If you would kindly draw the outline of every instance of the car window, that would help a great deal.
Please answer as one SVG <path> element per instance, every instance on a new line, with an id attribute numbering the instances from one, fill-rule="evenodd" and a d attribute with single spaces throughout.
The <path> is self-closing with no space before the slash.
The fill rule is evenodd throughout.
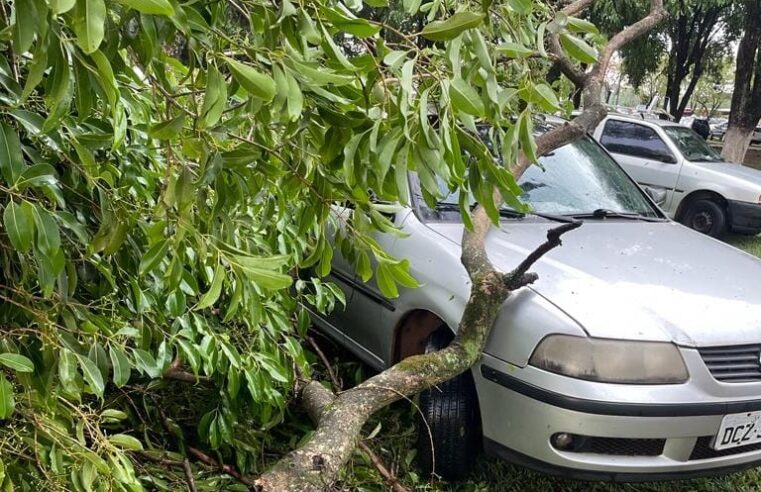
<path id="1" fill-rule="evenodd" d="M 679 126 L 663 126 L 664 132 L 679 149 L 687 160 L 695 162 L 699 161 L 706 162 L 719 162 L 723 160 L 717 152 L 705 142 L 705 140 L 698 135 L 691 129 Z"/>
<path id="2" fill-rule="evenodd" d="M 523 191 L 521 201 L 529 205 L 533 211 L 540 213 L 571 215 L 585 214 L 600 209 L 656 217 L 660 216 L 654 209 L 641 191 L 631 179 L 609 155 L 595 142 L 589 138 L 583 138 L 540 158 L 541 166 L 535 165 L 528 168 L 518 182 Z M 458 204 L 458 193 L 449 193 L 444 183 L 440 181 L 441 191 L 447 196 L 438 203 Z"/>
<path id="3" fill-rule="evenodd" d="M 601 142 L 606 149 L 611 152 L 649 159 L 662 160 L 666 157 L 674 157 L 665 143 L 652 128 L 635 123 L 611 119 L 606 122 L 602 135 Z"/>

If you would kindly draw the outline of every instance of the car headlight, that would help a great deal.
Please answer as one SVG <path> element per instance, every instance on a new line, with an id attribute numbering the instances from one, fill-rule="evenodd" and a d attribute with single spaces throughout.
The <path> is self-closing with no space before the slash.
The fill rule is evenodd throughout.
<path id="1" fill-rule="evenodd" d="M 580 379 L 602 382 L 629 384 L 672 384 L 685 382 L 688 378 L 688 372 L 678 348 L 670 343 L 601 339 L 564 335 L 550 335 L 542 340 L 534 351 L 529 361 L 531 365 L 548 371 Z"/>

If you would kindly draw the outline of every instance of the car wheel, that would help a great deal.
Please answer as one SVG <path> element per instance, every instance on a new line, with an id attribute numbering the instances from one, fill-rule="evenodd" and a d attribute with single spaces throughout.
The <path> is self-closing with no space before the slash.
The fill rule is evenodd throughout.
<path id="1" fill-rule="evenodd" d="M 474 381 L 470 370 L 465 373 L 421 393 L 419 403 L 421 417 L 418 428 L 418 453 L 421 466 L 426 473 L 434 473 L 445 480 L 454 481 L 462 479 L 468 475 L 481 448 L 482 438 L 480 415 Z M 447 328 L 443 327 L 431 335 L 426 346 L 426 353 L 434 352 L 447 346 L 453 337 Z"/>
<path id="2" fill-rule="evenodd" d="M 699 232 L 715 237 L 719 237 L 726 231 L 727 219 L 726 213 L 723 207 L 714 201 L 705 199 L 692 202 L 688 207 L 681 222 L 685 225 Z"/>

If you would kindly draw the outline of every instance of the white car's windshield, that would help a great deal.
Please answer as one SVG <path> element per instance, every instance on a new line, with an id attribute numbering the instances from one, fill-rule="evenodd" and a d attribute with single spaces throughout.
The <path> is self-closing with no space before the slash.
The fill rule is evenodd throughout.
<path id="1" fill-rule="evenodd" d="M 721 156 L 698 135 L 694 131 L 689 128 L 678 126 L 664 126 L 663 130 L 672 142 L 676 145 L 687 160 L 695 162 L 701 161 L 716 162 L 722 161 Z"/>
<path id="2" fill-rule="evenodd" d="M 520 179 L 519 183 L 524 192 L 521 196 L 521 201 L 531 206 L 533 211 L 539 213 L 571 216 L 589 214 L 598 210 L 604 210 L 618 214 L 627 214 L 650 217 L 660 217 L 659 213 L 653 208 L 642 192 L 615 162 L 594 142 L 588 138 L 584 138 L 540 158 L 541 166 L 531 166 Z M 458 196 L 455 191 L 439 202 L 446 205 L 454 205 L 458 203 Z M 447 194 L 446 185 L 442 184 L 442 192 Z"/>

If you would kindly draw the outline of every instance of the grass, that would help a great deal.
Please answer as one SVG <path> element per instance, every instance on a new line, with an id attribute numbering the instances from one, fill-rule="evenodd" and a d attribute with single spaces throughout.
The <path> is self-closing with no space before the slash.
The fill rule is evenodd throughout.
<path id="1" fill-rule="evenodd" d="M 383 412 L 369 425 L 369 429 L 382 424 L 382 428 L 370 442 L 371 446 L 387 465 L 392 468 L 403 484 L 413 491 L 438 492 L 512 492 L 535 491 L 570 492 L 740 492 L 761 491 L 761 468 L 724 476 L 685 481 L 635 484 L 614 484 L 576 481 L 551 477 L 512 465 L 496 458 L 482 456 L 469 480 L 458 484 L 432 483 L 420 475 L 415 466 L 415 411 L 407 404 L 397 404 Z M 345 474 L 337 490 L 354 491 L 378 491 L 389 490 L 388 485 L 364 456 L 358 453 Z M 726 238 L 727 242 L 761 258 L 761 237 L 732 236 Z M 362 369 L 357 363 L 344 363 L 339 365 L 346 381 L 363 378 Z"/>

